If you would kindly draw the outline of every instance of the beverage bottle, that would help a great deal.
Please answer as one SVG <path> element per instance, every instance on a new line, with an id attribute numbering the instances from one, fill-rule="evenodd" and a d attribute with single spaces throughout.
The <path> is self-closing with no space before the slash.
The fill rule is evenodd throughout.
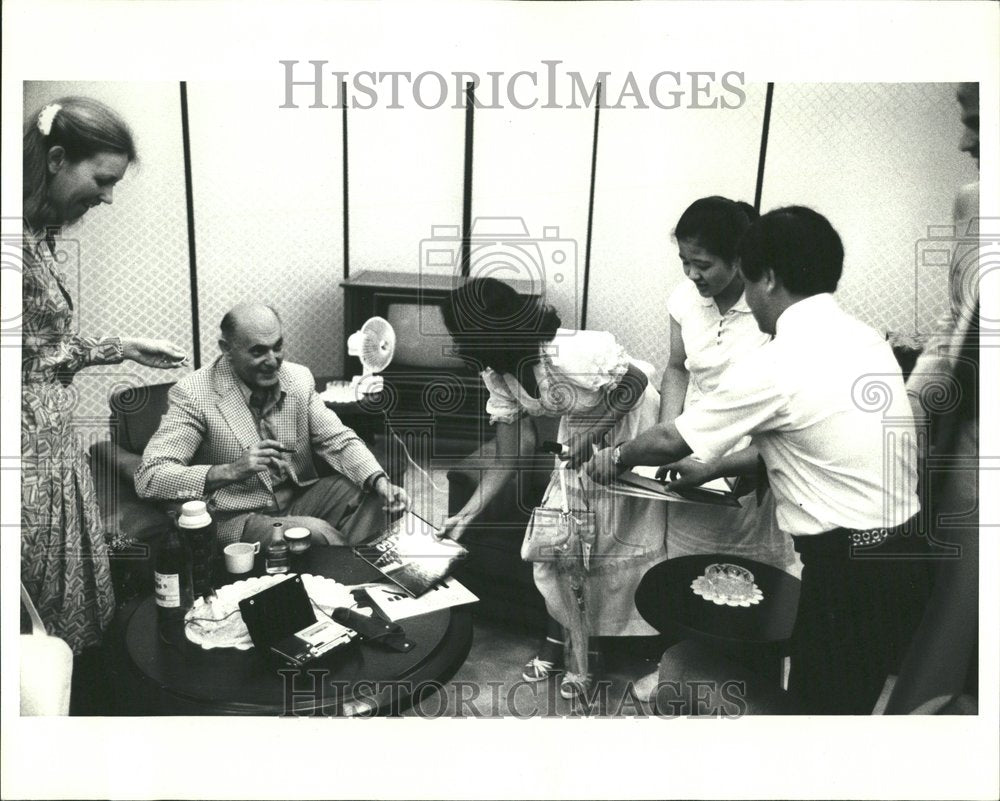
<path id="1" fill-rule="evenodd" d="M 184 540 L 191 552 L 193 592 L 196 598 L 213 593 L 214 562 L 216 543 L 216 525 L 209 513 L 205 502 L 199 500 L 183 503 L 177 525 Z"/>
<path id="2" fill-rule="evenodd" d="M 193 603 L 190 555 L 174 526 L 170 526 L 165 542 L 158 549 L 154 566 L 155 599 L 158 612 L 160 635 L 166 642 L 177 643 L 184 637 L 184 615 Z"/>
<path id="3" fill-rule="evenodd" d="M 283 524 L 276 521 L 273 525 L 271 541 L 267 544 L 265 560 L 265 569 L 267 574 L 283 574 L 289 572 L 289 550 L 287 542 L 283 539 Z"/>

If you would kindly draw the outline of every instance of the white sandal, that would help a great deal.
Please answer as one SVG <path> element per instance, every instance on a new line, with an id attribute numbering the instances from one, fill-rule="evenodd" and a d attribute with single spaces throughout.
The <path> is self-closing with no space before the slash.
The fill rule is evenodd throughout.
<path id="1" fill-rule="evenodd" d="M 524 666 L 522 674 L 522 679 L 528 682 L 539 682 L 559 673 L 562 669 L 558 664 L 557 660 L 548 660 L 542 659 L 540 655 L 536 655 Z M 547 636 L 546 642 L 559 646 L 560 650 L 564 646 L 563 642 Z"/>

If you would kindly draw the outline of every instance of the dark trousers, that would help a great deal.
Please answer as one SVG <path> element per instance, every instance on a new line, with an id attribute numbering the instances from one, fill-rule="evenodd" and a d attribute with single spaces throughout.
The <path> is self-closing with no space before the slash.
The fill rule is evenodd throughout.
<path id="1" fill-rule="evenodd" d="M 849 532 L 840 529 L 817 535 L 792 537 L 802 562 L 800 603 L 792 641 L 789 691 L 796 696 L 807 714 L 871 714 L 889 673 L 893 672 L 912 635 L 927 596 L 926 567 L 917 559 L 896 557 L 894 545 L 905 536 L 900 526 L 886 542 L 871 549 L 852 550 Z"/>

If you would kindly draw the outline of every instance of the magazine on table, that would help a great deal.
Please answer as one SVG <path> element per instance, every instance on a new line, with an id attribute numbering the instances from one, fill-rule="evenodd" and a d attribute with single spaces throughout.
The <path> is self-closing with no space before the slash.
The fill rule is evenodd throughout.
<path id="1" fill-rule="evenodd" d="M 456 606 L 477 602 L 479 598 L 454 578 L 447 578 L 433 586 L 430 590 L 417 598 L 412 597 L 404 591 L 389 587 L 370 587 L 366 591 L 370 599 L 389 620 L 396 621 Z"/>
<path id="2" fill-rule="evenodd" d="M 667 489 L 664 482 L 656 478 L 658 468 L 654 466 L 637 466 L 621 474 L 611 486 L 620 494 L 666 501 L 728 506 L 740 506 L 738 498 L 727 480 L 722 478 L 708 482 L 698 487 L 675 490 Z"/>
<path id="3" fill-rule="evenodd" d="M 384 533 L 375 540 L 353 548 L 356 554 L 367 561 L 414 598 L 419 597 L 447 577 L 468 552 L 461 544 L 449 539 L 438 539 L 434 534 L 438 529 L 412 512 L 405 512 Z"/>

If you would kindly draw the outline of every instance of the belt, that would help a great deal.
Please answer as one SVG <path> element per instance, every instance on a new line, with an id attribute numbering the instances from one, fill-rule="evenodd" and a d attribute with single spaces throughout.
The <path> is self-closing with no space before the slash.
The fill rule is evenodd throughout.
<path id="1" fill-rule="evenodd" d="M 903 532 L 905 524 L 893 527 L 881 527 L 866 529 L 839 528 L 818 534 L 808 535 L 793 535 L 793 542 L 798 553 L 804 553 L 848 556 L 856 549 L 874 547 L 882 544 L 895 535 Z"/>
<path id="2" fill-rule="evenodd" d="M 848 535 L 852 546 L 857 547 L 877 545 L 887 540 L 897 528 L 887 528 L 883 527 L 863 530 L 851 529 L 843 529 Z"/>

